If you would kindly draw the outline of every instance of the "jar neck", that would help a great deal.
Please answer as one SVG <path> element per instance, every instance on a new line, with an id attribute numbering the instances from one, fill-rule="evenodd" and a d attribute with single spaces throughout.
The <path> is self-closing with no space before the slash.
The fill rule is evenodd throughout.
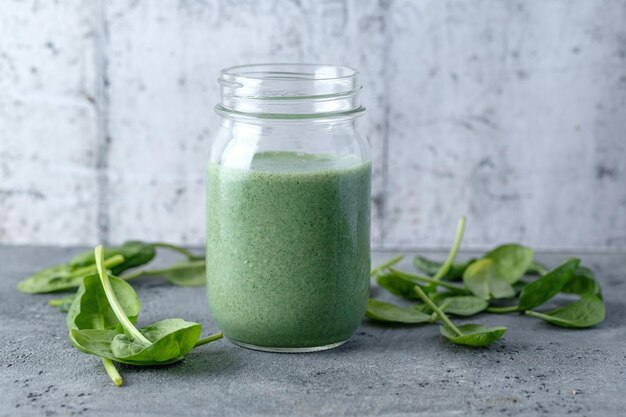
<path id="1" fill-rule="evenodd" d="M 302 64 L 261 64 L 235 67 L 223 70 L 218 82 L 221 87 L 221 103 L 216 106 L 216 112 L 224 117 L 234 119 L 265 119 L 286 121 L 338 119 L 352 119 L 362 114 L 366 110 L 360 103 L 360 93 L 361 87 L 358 72 L 352 68 Z"/>
<path id="2" fill-rule="evenodd" d="M 298 132 L 304 133 L 309 132 L 324 132 L 357 130 L 357 116 L 337 118 L 299 119 L 300 118 L 286 119 L 269 119 L 250 117 L 239 117 L 235 115 L 229 115 L 222 120 L 222 128 L 238 131 L 240 133 L 247 132 L 251 133 L 256 132 L 264 132 L 264 134 L 287 132 L 291 134 Z"/>

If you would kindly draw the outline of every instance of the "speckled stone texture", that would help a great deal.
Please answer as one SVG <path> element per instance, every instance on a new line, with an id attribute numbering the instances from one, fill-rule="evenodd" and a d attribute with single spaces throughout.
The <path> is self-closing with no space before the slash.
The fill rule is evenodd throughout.
<path id="1" fill-rule="evenodd" d="M 619 416 L 626 407 L 626 284 L 623 273 L 624 253 L 582 255 L 584 263 L 596 271 L 603 288 L 607 307 L 607 320 L 595 328 L 575 331 L 552 327 L 541 321 L 518 315 L 478 316 L 470 320 L 509 327 L 502 341 L 487 349 L 473 349 L 452 345 L 440 336 L 436 326 L 386 327 L 365 320 L 355 336 L 345 345 L 334 350 L 312 354 L 271 354 L 242 349 L 222 340 L 197 349 L 179 364 L 158 368 L 119 367 L 126 385 L 120 388 L 112 386 L 98 359 L 78 352 L 66 338 L 65 315 L 47 306 L 50 295 L 22 295 L 13 290 L 19 279 L 43 267 L 66 259 L 77 250 L 64 249 L 0 247 L 0 377 L 0 416 L 199 416 L 426 416 L 484 415 L 489 416 Z M 171 287 L 156 278 L 143 278 L 133 282 L 143 305 L 139 325 L 174 316 L 203 323 L 205 334 L 218 330 L 209 315 L 203 289 Z M 537 258 L 551 266 L 574 253 L 543 254 Z M 375 264 L 389 257 L 390 253 L 374 252 Z M 388 297 L 374 288 L 375 297 Z M 445 258 L 444 253 L 429 253 L 435 257 Z"/>
<path id="2" fill-rule="evenodd" d="M 211 142 L 220 121 L 211 109 L 219 98 L 215 80 L 221 67 L 247 63 L 296 61 L 347 64 L 363 71 L 363 100 L 369 111 L 361 121 L 373 148 L 373 246 L 378 247 L 447 246 L 450 226 L 462 212 L 471 218 L 466 243 L 475 247 L 491 246 L 495 241 L 518 240 L 540 247 L 626 247 L 626 0 L 583 1 L 549 0 L 332 0 L 158 1 L 5 1 L 0 6 L 0 243 L 92 244 L 97 241 L 120 242 L 128 238 L 158 239 L 200 245 L 204 235 L 204 169 Z"/>

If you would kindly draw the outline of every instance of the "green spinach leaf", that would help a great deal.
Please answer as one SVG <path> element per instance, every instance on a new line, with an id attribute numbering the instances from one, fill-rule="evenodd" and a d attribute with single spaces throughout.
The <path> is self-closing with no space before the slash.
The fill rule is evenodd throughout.
<path id="1" fill-rule="evenodd" d="M 112 275 L 117 275 L 126 270 L 149 263 L 155 257 L 156 253 L 154 244 L 137 241 L 129 241 L 118 247 L 110 247 L 104 249 L 104 257 L 109 258 L 116 255 L 120 255 L 124 258 L 124 262 L 111 268 Z M 95 266 L 95 260 L 93 251 L 89 250 L 77 255 L 69 261 L 69 266 L 73 268 L 78 268 L 88 266 Z"/>
<path id="2" fill-rule="evenodd" d="M 412 324 L 416 324 L 432 322 L 431 315 L 422 312 L 415 308 L 410 308 L 402 307 L 389 303 L 373 299 L 368 299 L 368 306 L 365 315 L 369 318 L 374 320 L 399 323 Z"/>
<path id="3" fill-rule="evenodd" d="M 437 305 L 446 313 L 462 316 L 472 316 L 485 310 L 489 305 L 487 301 L 475 296 L 452 296 L 444 299 Z"/>
<path id="4" fill-rule="evenodd" d="M 157 273 L 175 285 L 190 286 L 197 286 L 204 285 L 205 280 L 200 271 L 204 269 L 204 257 L 195 255 L 182 247 L 161 242 L 149 243 L 138 241 L 129 241 L 118 247 L 104 248 L 105 265 L 115 275 L 132 268 L 147 264 L 155 257 L 156 248 L 168 248 L 186 256 L 187 260 L 167 268 L 150 271 L 131 272 L 120 277 L 124 280 L 139 276 Z M 67 263 L 54 266 L 38 272 L 18 283 L 18 290 L 27 293 L 45 293 L 69 290 L 78 287 L 83 277 L 96 271 L 95 259 L 92 250 L 77 255 Z"/>
<path id="5" fill-rule="evenodd" d="M 194 347 L 221 338 L 221 333 L 200 340 L 201 325 L 197 323 L 187 322 L 181 319 L 173 319 L 163 320 L 140 329 L 136 328 L 127 314 L 123 305 L 124 301 L 119 299 L 113 283 L 122 281 L 109 276 L 103 266 L 103 249 L 101 245 L 95 248 L 95 257 L 99 278 L 104 295 L 113 314 L 119 323 L 118 330 L 113 334 L 111 330 L 105 330 L 89 328 L 84 330 L 70 328 L 71 336 L 86 353 L 91 353 L 115 361 L 138 365 L 154 365 L 174 362 L 179 360 Z M 132 299 L 128 293 L 122 292 L 122 296 Z M 130 286 L 125 281 L 122 285 Z M 85 292 L 89 288 L 85 284 Z M 68 316 L 73 312 L 72 307 Z M 79 302 L 78 298 L 73 305 Z"/>
<path id="6" fill-rule="evenodd" d="M 527 310 L 532 309 L 541 305 L 552 298 L 561 291 L 574 275 L 580 263 L 580 259 L 571 259 L 534 281 L 526 285 L 521 292 L 519 298 L 518 310 Z"/>
<path id="7" fill-rule="evenodd" d="M 444 265 L 444 262 L 435 261 L 422 256 L 417 256 L 413 259 L 413 263 L 416 269 L 431 276 L 435 275 L 440 268 Z M 442 276 L 442 279 L 452 281 L 461 280 L 464 272 L 470 264 L 474 262 L 477 259 L 473 258 L 464 262 L 451 264 L 450 268 L 447 273 Z"/>
<path id="8" fill-rule="evenodd" d="M 92 274 L 83 279 L 76 294 L 72 295 L 73 299 L 68 311 L 66 321 L 69 332 L 69 339 L 76 348 L 85 353 L 92 353 L 89 348 L 82 345 L 74 336 L 74 332 L 79 330 L 112 331 L 118 327 L 119 323 L 107 299 L 97 274 Z M 130 285 L 115 277 L 111 277 L 111 285 L 114 292 L 120 301 L 120 305 L 131 321 L 135 321 L 140 310 L 140 304 L 135 292 Z M 109 358 L 101 356 L 101 360 L 108 375 L 116 386 L 122 385 L 122 378 Z"/>
<path id="9" fill-rule="evenodd" d="M 73 339 L 81 346 L 80 350 L 86 353 L 98 356 L 107 360 L 137 366 L 150 366 L 171 364 L 182 360 L 183 356 L 173 357 L 166 361 L 158 362 L 134 361 L 116 357 L 112 350 L 112 344 L 116 336 L 121 334 L 114 330 L 108 330 L 90 329 L 82 330 L 72 329 L 70 332 Z"/>
<path id="10" fill-rule="evenodd" d="M 485 258 L 472 263 L 466 270 L 464 274 L 463 279 L 466 288 L 470 290 L 473 294 L 482 299 L 487 300 L 493 298 L 498 299 L 503 298 L 507 298 L 515 296 L 515 291 L 509 282 L 501 277 L 496 262 L 489 258 Z"/>
<path id="11" fill-rule="evenodd" d="M 483 259 L 489 259 L 493 261 L 498 279 L 502 279 L 510 284 L 517 282 L 527 271 L 531 265 L 533 260 L 534 252 L 531 248 L 516 244 L 506 244 L 497 247 L 486 254 Z"/>
<path id="12" fill-rule="evenodd" d="M 601 289 L 595 277 L 595 275 L 588 267 L 580 266 L 572 277 L 562 289 L 561 292 L 570 294 L 585 295 L 597 295 L 601 300 L 602 298 Z"/>
<path id="13" fill-rule="evenodd" d="M 84 278 L 69 309 L 66 320 L 68 329 L 100 329 L 115 330 L 119 324 L 119 321 L 108 300 L 101 283 L 99 275 L 93 274 Z M 109 276 L 111 287 L 120 306 L 124 313 L 131 322 L 135 322 L 140 311 L 141 306 L 138 298 L 134 290 L 129 284 L 122 280 L 113 276 Z"/>
<path id="14" fill-rule="evenodd" d="M 116 360 L 131 363 L 140 363 L 144 365 L 158 365 L 182 358 L 193 349 L 200 336 L 203 327 L 198 323 L 188 322 L 181 319 L 175 318 L 159 321 L 140 329 L 141 334 L 148 340 L 148 344 L 128 334 L 117 334 L 111 342 L 111 350 Z"/>
<path id="15" fill-rule="evenodd" d="M 414 288 L 416 284 L 406 279 L 401 278 L 395 274 L 386 272 L 377 275 L 376 278 L 378 285 L 393 294 L 407 299 L 414 300 L 419 298 L 415 292 Z"/>
<path id="16" fill-rule="evenodd" d="M 46 293 L 70 290 L 79 286 L 85 276 L 96 272 L 96 265 L 89 265 L 78 267 L 67 264 L 61 264 L 53 267 L 42 270 L 19 282 L 17 287 L 19 291 L 32 294 L 41 293 Z M 104 268 L 112 268 L 124 263 L 125 259 L 119 254 L 106 259 L 104 263 Z"/>
<path id="17" fill-rule="evenodd" d="M 485 346 L 501 338 L 506 331 L 505 327 L 486 328 L 485 326 L 478 324 L 468 324 L 457 327 L 437 305 L 432 301 L 421 287 L 416 286 L 415 290 L 425 304 L 429 306 L 436 315 L 440 318 L 444 325 L 440 327 L 440 332 L 453 343 L 474 346 Z"/>
<path id="18" fill-rule="evenodd" d="M 466 324 L 457 327 L 461 334 L 459 334 L 449 327 L 445 326 L 440 326 L 440 333 L 453 343 L 475 347 L 484 347 L 500 339 L 506 333 L 506 327 L 494 327 L 488 328 L 483 325 L 477 324 Z"/>
<path id="19" fill-rule="evenodd" d="M 389 268 L 388 274 L 393 275 L 395 278 L 407 281 L 408 282 L 413 283 L 413 285 L 429 284 L 433 288 L 440 287 L 444 288 L 448 291 L 453 292 L 457 294 L 469 294 L 470 292 L 464 288 L 461 287 L 450 282 L 436 280 L 433 278 L 428 277 L 417 274 L 411 274 L 391 268 Z"/>
<path id="20" fill-rule="evenodd" d="M 602 322 L 605 318 L 605 306 L 602 300 L 596 295 L 590 294 L 586 294 L 576 301 L 559 308 L 546 312 L 539 312 L 531 310 L 526 311 L 525 314 L 529 316 L 539 318 L 551 324 L 562 327 L 569 328 L 584 328 L 593 326 Z"/>

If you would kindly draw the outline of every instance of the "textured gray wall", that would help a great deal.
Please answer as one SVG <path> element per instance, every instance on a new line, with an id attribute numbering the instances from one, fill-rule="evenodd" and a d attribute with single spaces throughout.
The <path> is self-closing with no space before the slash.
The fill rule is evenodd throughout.
<path id="1" fill-rule="evenodd" d="M 180 1 L 117 0 L 5 1 L 0 2 L 0 243 L 92 244 L 97 241 L 119 242 L 128 238 L 161 239 L 189 244 L 202 244 L 204 233 L 204 167 L 212 137 L 220 120 L 211 109 L 219 97 L 215 80 L 221 67 L 245 63 L 293 61 L 345 64 L 362 70 L 368 112 L 363 125 L 374 150 L 373 246 L 448 246 L 457 217 L 465 212 L 469 218 L 467 246 L 480 247 L 512 239 L 543 247 L 626 247 L 626 0 L 474 0 Z"/>

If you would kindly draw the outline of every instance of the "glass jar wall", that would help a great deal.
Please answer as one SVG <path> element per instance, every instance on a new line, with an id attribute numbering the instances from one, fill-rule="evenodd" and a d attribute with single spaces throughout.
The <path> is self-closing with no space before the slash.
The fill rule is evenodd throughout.
<path id="1" fill-rule="evenodd" d="M 240 345 L 262 350 L 292 352 L 323 350 L 340 345 L 350 338 L 361 321 L 368 300 L 370 260 L 369 248 L 371 168 L 369 146 L 357 130 L 357 118 L 365 112 L 359 102 L 360 84 L 357 71 L 345 67 L 293 64 L 239 66 L 223 70 L 220 80 L 222 99 L 216 110 L 224 119 L 212 149 L 207 173 L 207 287 L 209 303 L 213 317 L 228 339 Z"/>

